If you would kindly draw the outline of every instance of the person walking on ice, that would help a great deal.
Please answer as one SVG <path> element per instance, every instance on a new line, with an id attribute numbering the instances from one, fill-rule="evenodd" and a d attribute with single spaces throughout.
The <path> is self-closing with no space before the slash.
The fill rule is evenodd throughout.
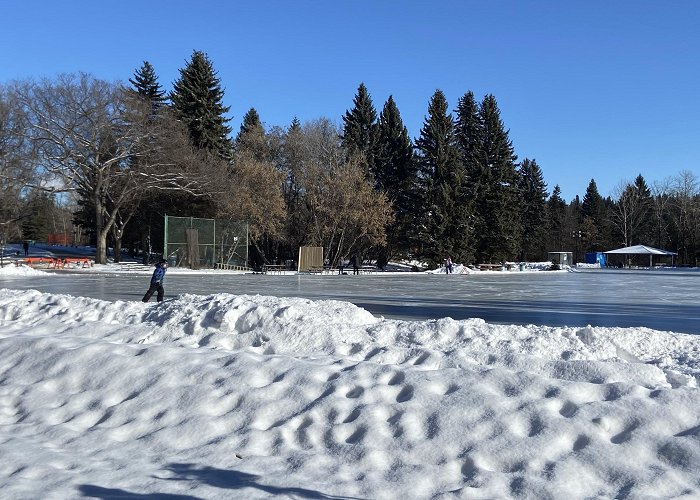
<path id="1" fill-rule="evenodd" d="M 142 300 L 144 302 L 148 302 L 153 294 L 157 291 L 157 302 L 163 301 L 164 293 L 163 283 L 168 264 L 165 259 L 161 259 L 157 264 L 152 276 L 150 286 Z"/>

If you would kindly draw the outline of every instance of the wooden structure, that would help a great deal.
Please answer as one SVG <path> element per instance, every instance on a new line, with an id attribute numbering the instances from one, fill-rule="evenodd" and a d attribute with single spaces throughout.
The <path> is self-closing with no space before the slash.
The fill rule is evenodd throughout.
<path id="1" fill-rule="evenodd" d="M 312 272 L 310 270 L 323 269 L 323 247 L 299 247 L 299 254 L 298 265 L 297 272 Z"/>

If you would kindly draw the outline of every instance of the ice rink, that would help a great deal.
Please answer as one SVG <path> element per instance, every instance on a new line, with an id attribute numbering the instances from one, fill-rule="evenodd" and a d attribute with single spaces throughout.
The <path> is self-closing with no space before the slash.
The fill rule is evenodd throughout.
<path id="1" fill-rule="evenodd" d="M 646 327 L 664 331 L 700 334 L 700 273 L 692 270 L 595 270 L 568 273 L 536 272 L 487 272 L 469 275 L 435 275 L 420 273 L 354 275 L 282 275 L 195 273 L 179 274 L 173 269 L 165 279 L 166 299 L 185 293 L 204 295 L 216 293 L 251 294 L 318 299 L 347 300 L 377 316 L 396 319 L 417 320 L 450 317 L 454 319 L 481 318 L 491 323 L 525 325 Z M 89 272 L 85 273 L 56 273 L 46 278 L 24 277 L 2 277 L 2 288 L 30 289 L 110 300 L 140 300 L 148 286 L 150 274 Z"/>

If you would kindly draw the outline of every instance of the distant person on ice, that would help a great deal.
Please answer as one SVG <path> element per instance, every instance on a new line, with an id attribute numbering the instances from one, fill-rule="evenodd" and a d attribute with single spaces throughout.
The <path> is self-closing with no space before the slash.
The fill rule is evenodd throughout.
<path id="1" fill-rule="evenodd" d="M 447 274 L 451 274 L 453 271 L 453 263 L 450 256 L 448 256 L 446 260 L 446 272 Z"/>
<path id="2" fill-rule="evenodd" d="M 165 259 L 161 259 L 157 264 L 152 276 L 150 286 L 142 300 L 144 302 L 148 302 L 153 294 L 153 293 L 157 291 L 157 301 L 159 302 L 163 301 L 164 293 L 163 283 L 168 264 Z"/>

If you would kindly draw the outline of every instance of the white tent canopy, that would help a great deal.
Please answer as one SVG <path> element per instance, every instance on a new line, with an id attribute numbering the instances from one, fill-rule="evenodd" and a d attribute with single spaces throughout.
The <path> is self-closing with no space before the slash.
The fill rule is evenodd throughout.
<path id="1" fill-rule="evenodd" d="M 604 252 L 605 254 L 632 255 L 649 255 L 649 264 L 651 268 L 653 256 L 671 256 L 671 258 L 673 263 L 673 256 L 677 255 L 677 253 L 646 246 L 644 245 L 633 245 L 635 246 L 626 247 Z"/>

